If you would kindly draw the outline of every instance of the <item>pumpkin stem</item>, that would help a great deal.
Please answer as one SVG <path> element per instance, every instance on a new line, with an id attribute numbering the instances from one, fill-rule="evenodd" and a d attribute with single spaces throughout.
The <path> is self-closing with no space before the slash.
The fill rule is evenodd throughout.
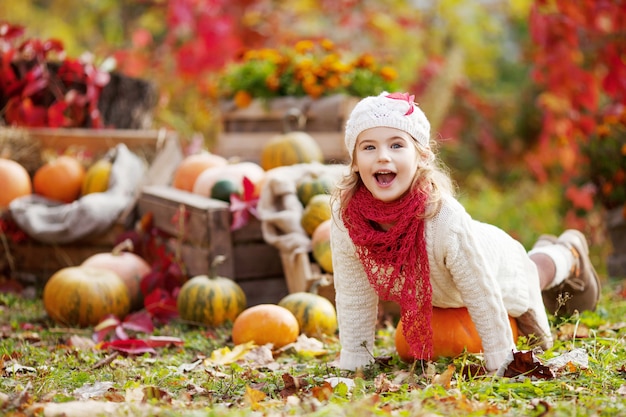
<path id="1" fill-rule="evenodd" d="M 115 246 L 112 250 L 112 254 L 116 256 L 119 256 L 124 251 L 134 252 L 134 245 L 131 239 L 127 238 Z"/>
<path id="2" fill-rule="evenodd" d="M 218 276 L 217 272 L 217 268 L 220 264 L 224 263 L 226 259 L 226 255 L 217 255 L 213 260 L 210 265 L 209 275 L 211 278 L 215 278 Z"/>

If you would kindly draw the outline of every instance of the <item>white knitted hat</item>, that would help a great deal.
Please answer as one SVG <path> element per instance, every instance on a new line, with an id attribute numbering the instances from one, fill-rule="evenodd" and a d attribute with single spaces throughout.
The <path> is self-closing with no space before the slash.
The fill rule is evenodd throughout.
<path id="1" fill-rule="evenodd" d="M 389 127 L 399 129 L 409 134 L 421 145 L 428 148 L 430 139 L 430 124 L 422 110 L 413 102 L 414 98 L 407 93 L 392 93 L 384 92 L 379 95 L 367 97 L 358 102 L 352 111 L 345 127 L 345 143 L 350 156 L 352 158 L 358 135 L 365 130 L 376 127 Z"/>

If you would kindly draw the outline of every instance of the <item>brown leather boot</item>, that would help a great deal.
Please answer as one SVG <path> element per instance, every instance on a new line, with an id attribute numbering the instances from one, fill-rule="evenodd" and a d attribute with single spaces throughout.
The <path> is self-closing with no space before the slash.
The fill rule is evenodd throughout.
<path id="1" fill-rule="evenodd" d="M 548 311 L 556 316 L 570 316 L 576 311 L 595 310 L 600 296 L 601 288 L 599 278 L 590 260 L 587 240 L 581 232 L 572 228 L 562 233 L 554 243 L 564 245 L 570 250 L 575 258 L 575 263 L 569 277 L 560 284 L 542 292 L 543 301 Z"/>

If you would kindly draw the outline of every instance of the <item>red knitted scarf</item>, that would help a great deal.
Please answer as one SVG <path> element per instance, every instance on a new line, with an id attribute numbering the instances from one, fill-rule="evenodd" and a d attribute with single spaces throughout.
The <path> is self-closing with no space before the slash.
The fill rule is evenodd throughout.
<path id="1" fill-rule="evenodd" d="M 363 265 L 371 285 L 381 299 L 397 302 L 401 308 L 401 316 L 405 337 L 411 349 L 411 354 L 420 359 L 430 359 L 432 355 L 432 288 L 430 282 L 430 272 L 425 240 L 425 221 L 416 217 L 416 214 L 424 214 L 427 197 L 424 192 L 410 192 L 398 200 L 391 202 L 385 202 L 375 199 L 367 189 L 361 185 L 347 205 L 343 213 L 346 226 L 350 236 L 356 247 L 358 257 Z M 386 232 L 380 228 L 379 224 L 393 224 Z"/>

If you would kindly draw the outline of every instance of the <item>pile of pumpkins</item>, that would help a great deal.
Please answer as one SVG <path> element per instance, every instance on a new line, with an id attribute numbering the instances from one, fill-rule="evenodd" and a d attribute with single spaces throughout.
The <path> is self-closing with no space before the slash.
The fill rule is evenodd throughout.
<path id="1" fill-rule="evenodd" d="M 302 163 L 323 162 L 323 155 L 321 149 L 313 137 L 304 132 L 291 132 L 276 135 L 262 146 L 260 163 L 248 161 L 230 161 L 223 156 L 205 151 L 190 155 L 184 158 L 175 171 L 172 183 L 174 188 L 228 202 L 232 194 L 242 195 L 243 191 L 243 178 L 247 177 L 254 186 L 254 197 L 258 197 L 264 181 L 266 171 L 274 168 Z"/>
<path id="2" fill-rule="evenodd" d="M 5 158 L 0 158 L 0 181 L 3 185 L 3 191 L 0 195 L 0 209 L 6 209 L 14 199 L 34 193 L 52 200 L 64 203 L 71 203 L 84 195 L 96 192 L 103 192 L 108 189 L 110 173 L 112 168 L 112 161 L 106 157 L 98 160 L 86 167 L 83 162 L 77 157 L 69 155 L 62 155 L 52 159 L 45 163 L 36 170 L 32 178 L 24 167 L 19 163 L 13 160 Z"/>
<path id="3" fill-rule="evenodd" d="M 334 335 L 337 330 L 337 318 L 334 306 L 328 299 L 314 293 L 300 292 L 287 295 L 276 304 L 268 303 L 247 307 L 245 294 L 239 285 L 229 278 L 214 276 L 200 275 L 190 279 L 180 289 L 177 299 L 177 307 L 181 319 L 189 323 L 206 325 L 214 327 L 222 325 L 228 322 L 232 323 L 232 339 L 234 344 L 253 342 L 258 345 L 272 344 L 276 349 L 296 341 L 300 334 L 320 338 Z"/>
<path id="4" fill-rule="evenodd" d="M 259 197 L 268 170 L 300 163 L 323 162 L 323 157 L 321 149 L 315 140 L 305 132 L 292 132 L 275 136 L 263 146 L 259 164 L 249 161 L 231 161 L 220 155 L 204 151 L 185 157 L 175 170 L 171 187 L 230 203 L 231 194 L 242 196 L 243 192 L 243 180 L 245 176 L 254 186 L 253 198 Z M 331 215 L 330 196 L 334 187 L 334 181 L 330 176 L 322 175 L 315 177 L 306 177 L 297 183 L 297 195 L 304 209 L 301 220 L 302 227 L 311 240 L 313 257 L 325 273 L 332 273 L 332 259 L 330 247 L 330 219 Z"/>
<path id="5" fill-rule="evenodd" d="M 239 285 L 229 277 L 198 275 L 186 281 L 177 294 L 177 307 L 180 318 L 187 323 L 216 327 L 232 322 L 232 339 L 235 344 L 253 342 L 259 345 L 270 343 L 276 348 L 295 342 L 300 334 L 320 338 L 334 335 L 337 330 L 337 319 L 334 305 L 327 299 L 319 295 L 305 292 L 289 294 L 276 304 L 260 304 L 248 308 L 245 294 Z M 94 326 L 109 315 L 114 315 L 121 320 L 131 312 L 143 308 L 143 297 L 140 290 L 140 283 L 143 276 L 151 271 L 150 265 L 139 256 L 129 251 L 124 241 L 112 251 L 93 255 L 77 266 L 63 268 L 51 276 L 44 286 L 43 301 L 45 310 L 54 321 L 62 325 L 83 327 Z"/>

